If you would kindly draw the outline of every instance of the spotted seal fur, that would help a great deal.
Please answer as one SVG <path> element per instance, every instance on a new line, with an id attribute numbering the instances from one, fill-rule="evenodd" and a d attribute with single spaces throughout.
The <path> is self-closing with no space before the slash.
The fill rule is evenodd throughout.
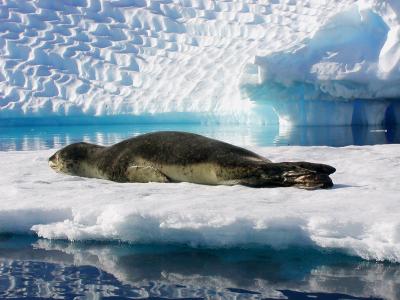
<path id="1" fill-rule="evenodd" d="M 165 131 L 145 134 L 125 140 L 112 146 L 106 147 L 82 142 L 69 145 L 58 151 L 48 159 L 50 167 L 57 171 L 73 175 L 106 179 L 118 182 L 187 182 L 211 185 L 243 185 L 253 187 L 281 187 L 294 186 L 307 189 L 328 188 L 334 186 L 328 174 L 335 173 L 335 168 L 328 165 L 305 162 L 285 162 L 275 163 L 255 153 L 240 147 L 192 133 Z"/>

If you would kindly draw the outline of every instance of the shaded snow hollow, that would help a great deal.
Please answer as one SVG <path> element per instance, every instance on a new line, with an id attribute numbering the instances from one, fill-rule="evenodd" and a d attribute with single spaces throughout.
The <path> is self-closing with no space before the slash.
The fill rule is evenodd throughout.
<path id="1" fill-rule="evenodd" d="M 262 0 L 221 1 L 187 0 L 160 1 L 152 0 L 93 0 L 63 1 L 41 0 L 35 1 L 1 0 L 0 8 L 0 118 L 79 116 L 136 116 L 140 119 L 159 114 L 168 114 L 175 121 L 183 116 L 175 113 L 188 113 L 201 114 L 202 118 L 247 122 L 306 124 L 380 124 L 385 120 L 388 107 L 395 120 L 400 121 L 400 104 L 386 98 L 399 98 L 400 64 L 400 8 L 397 0 Z M 370 106 L 366 99 L 379 100 Z M 339 103 L 332 107 L 331 99 Z M 301 100 L 312 101 L 301 105 Z M 265 103 L 273 104 L 263 109 Z"/>
<path id="2" fill-rule="evenodd" d="M 253 189 L 241 186 L 205 186 L 186 183 L 168 184 L 151 183 L 145 184 L 126 183 L 122 184 L 103 180 L 74 177 L 56 173 L 47 166 L 47 158 L 55 151 L 17 152 L 0 152 L 1 169 L 0 178 L 1 205 L 0 210 L 0 232 L 35 232 L 41 237 L 53 239 L 86 240 L 119 240 L 137 243 L 179 243 L 194 246 L 219 247 L 266 245 L 278 248 L 296 245 L 338 248 L 366 259 L 400 262 L 400 188 L 398 181 L 400 174 L 400 145 L 384 145 L 380 146 L 347 147 L 341 148 L 313 147 L 251 148 L 274 161 L 301 160 L 327 163 L 336 167 L 337 171 L 332 177 L 336 185 L 334 189 L 309 191 L 292 188 Z"/>

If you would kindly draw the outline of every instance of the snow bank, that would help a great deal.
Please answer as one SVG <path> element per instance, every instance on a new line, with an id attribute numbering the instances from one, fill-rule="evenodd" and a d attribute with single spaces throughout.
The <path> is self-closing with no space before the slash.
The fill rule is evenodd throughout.
<path id="1" fill-rule="evenodd" d="M 346 124 L 352 122 L 353 105 L 338 108 L 335 116 L 345 115 L 336 121 L 322 121 L 314 118 L 318 115 L 311 106 L 305 108 L 313 117 L 296 120 L 297 102 L 302 99 L 325 100 L 345 100 L 400 96 L 399 8 L 396 0 L 362 0 L 312 1 L 308 0 L 222 1 L 126 1 L 122 0 L 70 1 L 24 1 L 2 0 L 0 7 L 0 118 L 79 116 L 143 116 L 143 122 L 159 115 L 172 119 L 186 116 L 178 113 L 199 113 L 202 118 L 246 122 L 276 123 L 273 109 L 280 115 L 280 122 L 320 124 Z M 380 101 L 380 110 L 374 109 L 359 121 L 373 125 L 382 122 L 390 102 Z M 271 99 L 276 100 L 294 99 L 294 103 L 260 109 L 260 102 Z M 246 85 L 256 89 L 260 98 L 242 90 Z M 398 122 L 400 108 L 391 108 Z M 336 120 L 324 113 L 322 120 Z M 367 117 L 380 111 L 378 118 Z M 36 122 L 30 119 L 25 122 Z"/>
<path id="2" fill-rule="evenodd" d="M 332 176 L 336 186 L 331 190 L 306 191 L 292 188 L 255 189 L 238 186 L 204 186 L 186 183 L 172 184 L 121 184 L 107 181 L 69 176 L 55 173 L 47 165 L 47 159 L 54 151 L 20 152 L 0 152 L 1 169 L 0 184 L 1 205 L 0 210 L 0 232 L 28 232 L 32 230 L 42 237 L 53 239 L 86 240 L 121 240 L 136 243 L 177 243 L 195 246 L 218 247 L 268 245 L 277 248 L 283 248 L 295 245 L 338 248 L 366 259 L 400 261 L 400 225 L 399 216 L 400 208 L 398 180 L 399 176 L 400 146 L 395 145 L 335 148 L 321 147 L 285 147 L 252 149 L 275 161 L 292 160 L 305 160 L 332 164 L 338 171 Z"/>

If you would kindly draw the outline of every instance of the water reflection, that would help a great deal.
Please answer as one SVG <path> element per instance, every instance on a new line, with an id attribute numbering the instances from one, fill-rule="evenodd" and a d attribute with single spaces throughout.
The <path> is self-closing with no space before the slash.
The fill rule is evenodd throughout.
<path id="1" fill-rule="evenodd" d="M 98 126 L 94 125 L 82 126 L 61 126 L 47 127 L 43 126 L 29 127 L 0 127 L 0 151 L 20 151 L 59 148 L 68 144 L 81 141 L 106 145 L 110 145 L 130 137 L 149 132 L 161 130 L 176 130 L 197 133 L 242 146 L 274 146 L 291 145 L 314 146 L 330 146 L 365 145 L 396 143 L 400 143 L 400 128 L 396 127 L 387 128 L 375 127 L 352 126 L 303 127 L 295 127 L 261 126 L 241 126 L 186 124 L 140 124 L 136 125 L 104 125 Z"/>
<path id="2" fill-rule="evenodd" d="M 90 298 L 115 296 L 140 298 L 153 297 L 178 298 L 291 299 L 365 299 L 369 297 L 391 299 L 400 299 L 400 265 L 394 264 L 369 262 L 336 253 L 326 253 L 309 249 L 291 249 L 278 251 L 269 249 L 192 249 L 173 245 L 169 246 L 86 243 L 72 243 L 60 241 L 54 241 L 10 235 L 0 241 L 0 297 L 8 296 L 55 297 L 73 296 Z"/>

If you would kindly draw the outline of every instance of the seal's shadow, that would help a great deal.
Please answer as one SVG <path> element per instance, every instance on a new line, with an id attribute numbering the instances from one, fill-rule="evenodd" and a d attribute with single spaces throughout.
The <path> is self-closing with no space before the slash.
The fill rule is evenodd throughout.
<path id="1" fill-rule="evenodd" d="M 342 189 L 346 188 L 359 187 L 363 187 L 361 186 L 354 185 L 340 184 L 333 184 L 335 185 L 331 188 L 334 189 Z"/>

